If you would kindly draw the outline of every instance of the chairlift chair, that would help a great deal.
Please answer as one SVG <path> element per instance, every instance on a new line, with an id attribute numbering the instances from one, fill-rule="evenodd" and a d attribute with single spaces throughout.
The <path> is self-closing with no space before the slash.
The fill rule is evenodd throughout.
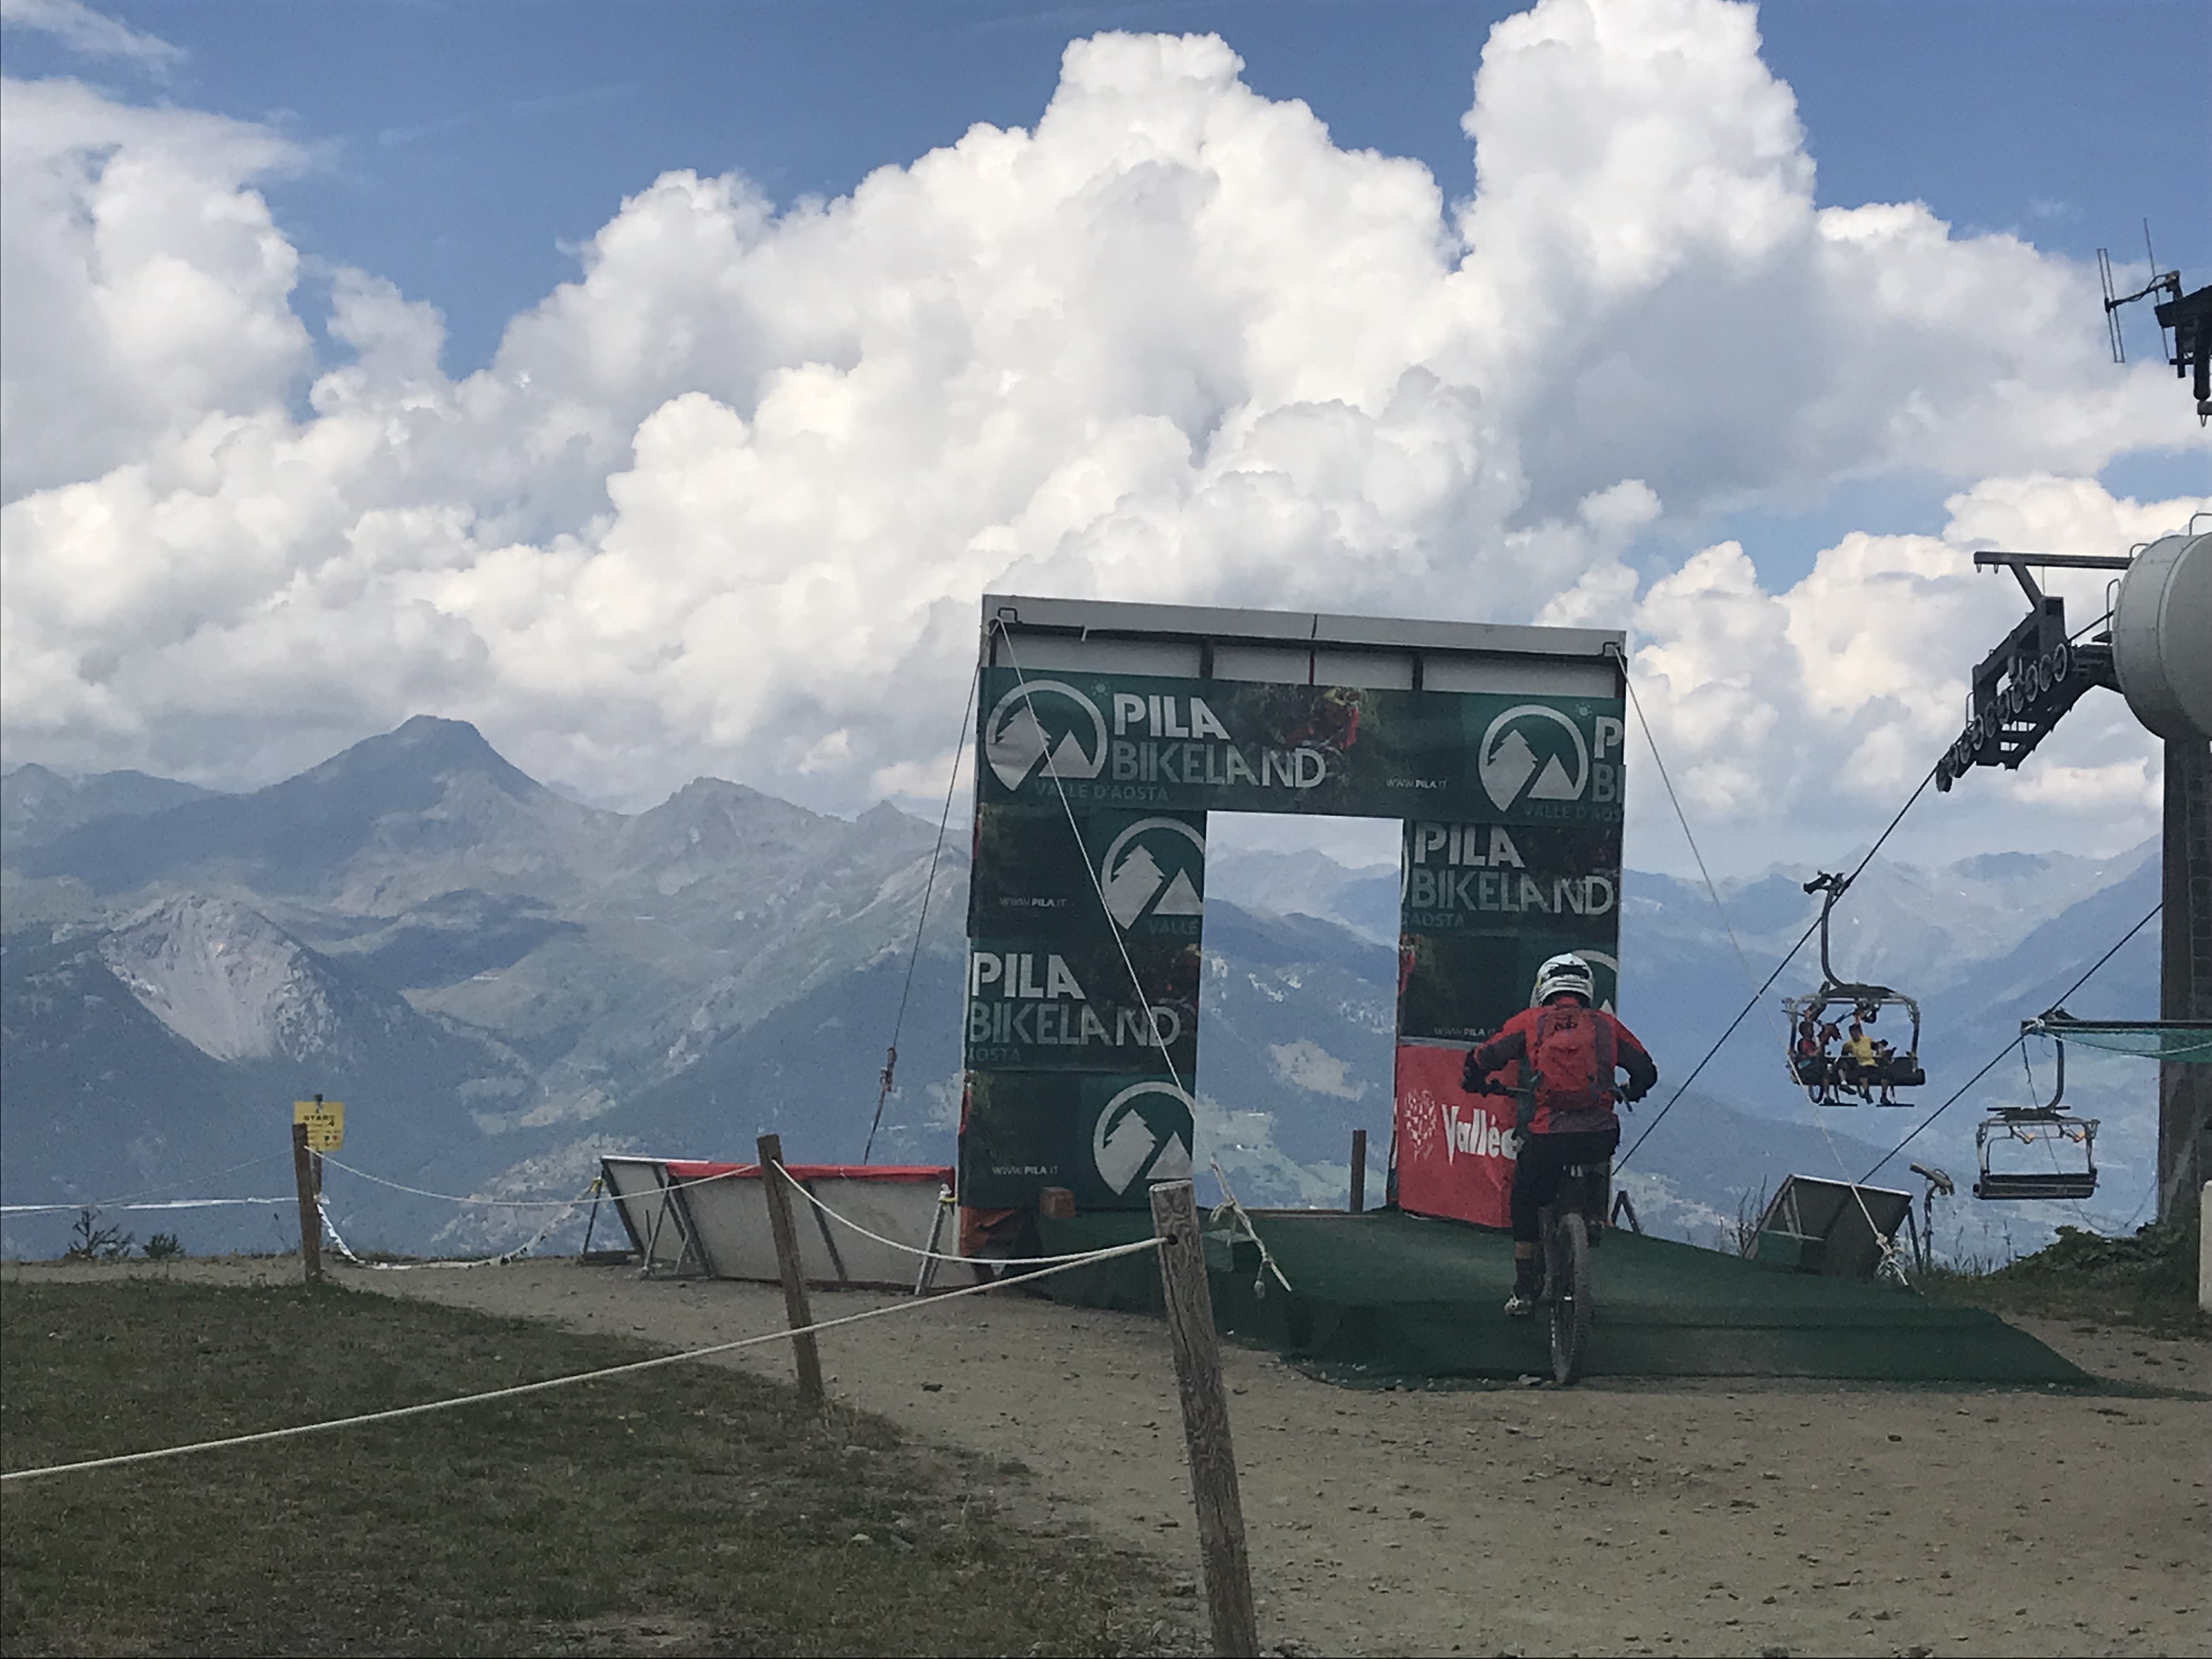
<path id="1" fill-rule="evenodd" d="M 1927 1080 L 1917 1054 L 1921 1029 L 1921 1012 L 1917 1000 L 1887 986 L 1840 979 L 1832 969 L 1830 951 L 1830 920 L 1833 907 L 1851 883 L 1849 877 L 1823 872 L 1804 884 L 1804 891 L 1824 894 L 1819 924 L 1822 981 L 1816 992 L 1783 1000 L 1788 1017 L 1787 1050 L 1792 1074 L 1814 1105 L 1862 1103 L 1893 1106 L 1911 1104 L 1897 1097 L 1897 1090 L 1921 1087 Z M 1893 1048 L 1870 1066 L 1845 1065 L 1839 1056 L 1796 1053 L 1798 1027 L 1809 1018 L 1817 1030 L 1828 1024 L 1831 1010 L 1847 1010 L 1850 1018 L 1872 1027 L 1884 1008 L 1902 1009 L 1911 1023 L 1911 1036 L 1901 1050 Z"/>
<path id="2" fill-rule="evenodd" d="M 2065 1085 L 2063 1041 L 2046 1030 L 2043 1033 L 2052 1036 L 2056 1055 L 2056 1087 L 2051 1100 L 2038 1106 L 1994 1109 L 1976 1128 L 1976 1142 L 1979 1172 L 1972 1191 L 1976 1199 L 1988 1200 L 2081 1200 L 2094 1195 L 2098 1182 L 2093 1144 L 2100 1122 L 2059 1111 Z M 2049 1170 L 1992 1169 L 1992 1153 L 2027 1153 L 2038 1145 L 2044 1147 L 2051 1166 Z M 2038 1022 L 2024 1022 L 2023 1036 L 2039 1026 Z"/>

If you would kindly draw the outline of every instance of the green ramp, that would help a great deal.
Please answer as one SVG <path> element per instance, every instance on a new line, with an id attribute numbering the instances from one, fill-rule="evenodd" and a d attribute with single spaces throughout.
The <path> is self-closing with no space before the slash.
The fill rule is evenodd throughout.
<path id="1" fill-rule="evenodd" d="M 1728 1254 L 1611 1231 L 1593 1259 L 1598 1312 L 1583 1366 L 1587 1376 L 1808 1378 L 1979 1385 L 2093 1384 L 2096 1379 L 1985 1310 L 1944 1305 L 1893 1285 L 1780 1272 Z M 1360 1214 L 1298 1211 L 1255 1212 L 1252 1221 L 1291 1289 L 1266 1273 L 1255 1245 L 1209 1236 L 1206 1246 L 1216 1322 L 1223 1332 L 1352 1382 L 1514 1378 L 1550 1373 L 1547 1328 L 1543 1319 L 1510 1320 L 1500 1311 L 1513 1279 L 1510 1238 L 1500 1232 L 1386 1210 Z M 1039 1293 L 1079 1306 L 1158 1313 L 1163 1306 L 1156 1260 L 1140 1255 L 1060 1273 L 1037 1284 Z M 1042 1255 L 1075 1254 L 1148 1235 L 1149 1217 L 1127 1212 L 1038 1219 Z"/>

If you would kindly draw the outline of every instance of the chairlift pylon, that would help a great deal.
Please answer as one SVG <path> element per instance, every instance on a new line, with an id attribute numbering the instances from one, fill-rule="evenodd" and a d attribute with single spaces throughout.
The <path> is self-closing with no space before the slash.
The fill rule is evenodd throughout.
<path id="1" fill-rule="evenodd" d="M 1920 1224 L 1912 1237 L 1918 1268 L 1924 1273 L 1932 1267 L 1935 1254 L 1935 1236 L 1933 1231 L 1933 1204 L 1937 1197 L 1949 1198 L 1955 1195 L 1955 1184 L 1946 1170 L 1938 1166 L 1913 1163 L 1909 1166 L 1911 1172 L 1922 1177 L 1924 1182 Z"/>
<path id="2" fill-rule="evenodd" d="M 2097 1181 L 2094 1142 L 2100 1121 L 2060 1111 L 2065 1087 L 2064 1042 L 2037 1020 L 2022 1023 L 2022 1038 L 2037 1030 L 2051 1037 L 2055 1050 L 2056 1086 L 2050 1100 L 2036 1105 L 1993 1109 L 1976 1127 L 1976 1143 L 1979 1172 L 1972 1191 L 1978 1200 L 2007 1201 L 2085 1199 L 2095 1194 Z M 2037 1146 L 2044 1146 L 2052 1167 L 2048 1170 L 1992 1169 L 1993 1153 L 2026 1154 Z"/>
<path id="3" fill-rule="evenodd" d="M 1788 1054 L 1792 1073 L 1814 1104 L 1907 1105 L 1896 1091 L 1924 1085 L 1925 1074 L 1917 1056 L 1922 1020 L 1917 1001 L 1891 987 L 1838 978 L 1831 962 L 1830 920 L 1833 907 L 1850 885 L 1851 877 L 1821 872 L 1803 885 L 1805 892 L 1824 894 L 1819 925 L 1822 983 L 1814 993 L 1783 1000 L 1789 1017 Z M 1902 1008 L 1911 1021 L 1911 1036 L 1901 1051 L 1887 1042 L 1875 1042 L 1871 1057 L 1828 1053 L 1828 1043 L 1841 1037 L 1841 1026 L 1828 1018 L 1831 1010 L 1849 1009 L 1850 1020 L 1863 1028 L 1874 1025 L 1883 1008 Z"/>

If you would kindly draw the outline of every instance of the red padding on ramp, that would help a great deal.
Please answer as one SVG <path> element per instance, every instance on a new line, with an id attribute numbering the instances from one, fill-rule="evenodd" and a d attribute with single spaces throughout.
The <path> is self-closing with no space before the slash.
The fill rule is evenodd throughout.
<path id="1" fill-rule="evenodd" d="M 1492 1228 L 1510 1226 L 1510 1197 L 1515 1164 L 1502 1146 L 1504 1133 L 1513 1128 L 1515 1102 L 1498 1097 L 1469 1096 L 1459 1087 L 1466 1049 L 1401 1043 L 1396 1049 L 1395 1096 L 1397 1200 L 1401 1208 L 1416 1214 L 1449 1218 Z"/>

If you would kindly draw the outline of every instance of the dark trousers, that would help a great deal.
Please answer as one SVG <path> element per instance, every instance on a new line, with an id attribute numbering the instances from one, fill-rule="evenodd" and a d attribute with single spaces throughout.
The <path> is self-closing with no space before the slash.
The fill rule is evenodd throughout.
<path id="1" fill-rule="evenodd" d="M 1620 1128 L 1617 1123 L 1600 1131 L 1530 1135 L 1524 1139 L 1517 1155 L 1510 1198 L 1511 1234 L 1516 1242 L 1535 1243 L 1539 1237 L 1539 1212 L 1555 1200 L 1566 1167 L 1578 1164 L 1593 1164 L 1609 1159 L 1620 1142 Z"/>

